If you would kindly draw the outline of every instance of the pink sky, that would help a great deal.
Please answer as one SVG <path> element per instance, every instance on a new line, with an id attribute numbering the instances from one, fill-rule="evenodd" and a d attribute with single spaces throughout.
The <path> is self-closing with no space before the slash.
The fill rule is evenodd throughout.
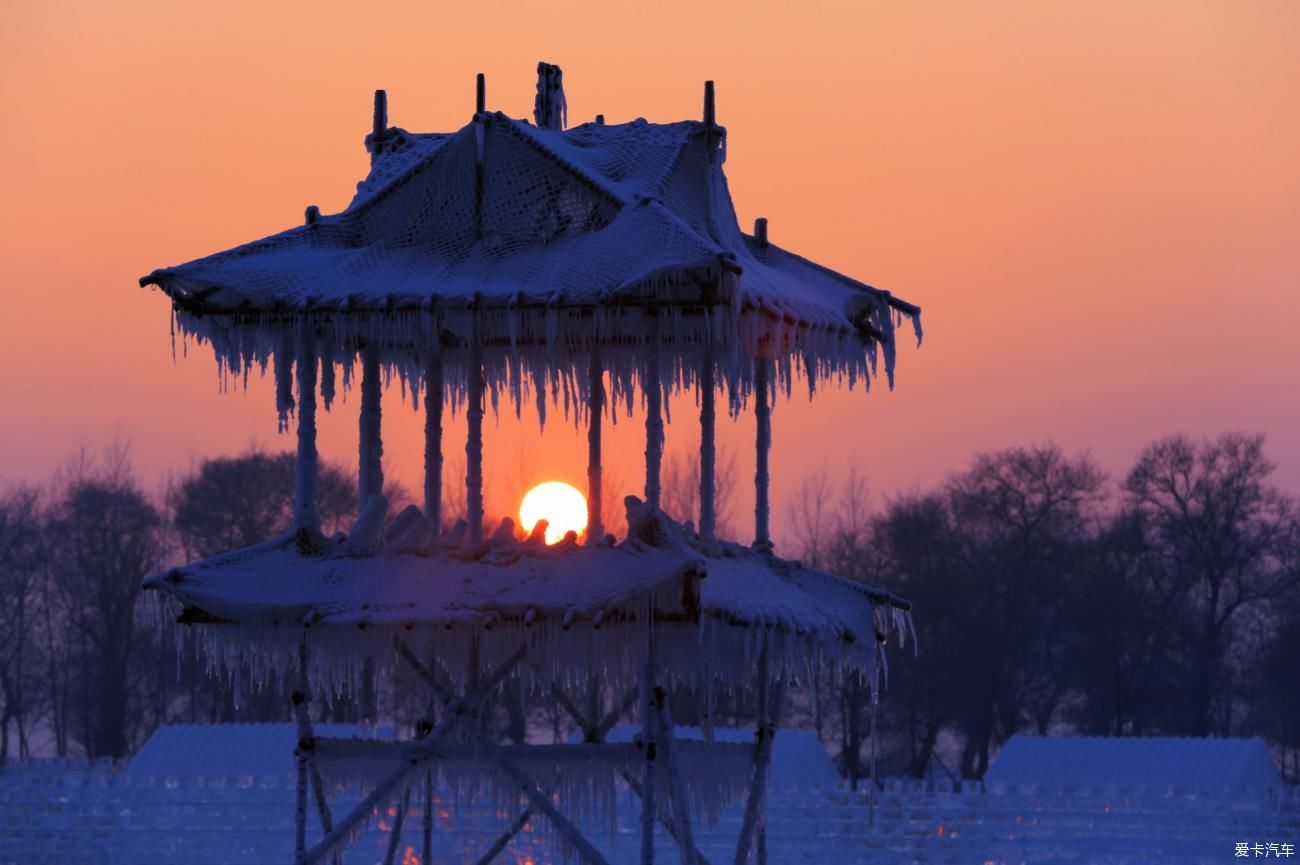
<path id="1" fill-rule="evenodd" d="M 774 419 L 777 514 L 803 476 L 823 465 L 858 464 L 881 495 L 935 484 L 978 451 L 1049 440 L 1091 453 L 1118 475 L 1149 439 L 1177 431 L 1203 437 L 1234 429 L 1267 432 L 1283 486 L 1300 489 L 1300 7 L 1290 2 L 677 3 L 646 5 L 497 3 L 418 11 L 327 2 L 288 5 L 135 3 L 126 8 L 86 2 L 9 5 L 0 35 L 0 184 L 5 196 L 0 234 L 1 480 L 41 480 L 78 448 L 129 440 L 137 467 L 151 483 L 206 456 L 293 445 L 278 433 L 269 383 L 222 395 L 206 349 L 173 363 L 165 298 L 134 286 L 137 276 L 296 224 L 306 203 L 342 209 L 368 165 L 363 146 L 373 88 L 388 89 L 392 123 L 421 131 L 457 128 L 471 117 L 474 72 L 488 73 L 489 107 L 528 117 L 537 59 L 563 65 L 571 118 L 672 120 L 699 115 L 703 79 L 717 80 L 719 118 L 729 129 L 728 173 L 742 224 L 767 215 L 774 241 L 924 306 L 927 343 L 901 352 L 897 390 L 833 392 L 778 403 Z M 573 428 L 553 423 L 540 438 L 528 416 L 488 424 L 489 492 L 501 510 L 524 478 L 582 480 L 585 451 Z M 391 474 L 416 487 L 421 466 L 420 417 L 390 394 L 384 444 Z M 355 463 L 356 396 L 322 420 L 322 451 Z M 641 424 L 620 422 L 609 443 L 610 460 L 629 491 L 638 488 Z M 721 424 L 720 438 L 751 477 L 752 418 Z M 669 454 L 695 448 L 696 427 L 682 404 L 669 431 Z M 449 426 L 450 451 L 464 434 L 461 419 Z M 732 516 L 746 526 L 747 496 Z"/>

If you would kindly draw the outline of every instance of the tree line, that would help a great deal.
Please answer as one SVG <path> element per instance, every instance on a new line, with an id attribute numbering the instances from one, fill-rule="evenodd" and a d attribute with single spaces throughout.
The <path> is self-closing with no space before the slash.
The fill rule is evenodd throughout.
<path id="1" fill-rule="evenodd" d="M 867 777 L 873 711 L 883 773 L 980 778 L 999 745 L 1017 731 L 1106 735 L 1262 735 L 1273 745 L 1292 778 L 1300 767 L 1300 527 L 1295 500 L 1274 485 L 1262 437 L 1233 434 L 1200 443 L 1178 436 L 1151 443 L 1124 477 L 1110 480 L 1088 455 L 1067 455 L 1052 444 L 983 454 L 935 488 L 874 503 L 861 471 L 807 477 L 790 505 L 782 554 L 890 590 L 913 601 L 920 646 L 888 647 L 889 679 L 875 706 L 864 678 L 831 670 L 788 691 L 786 720 L 817 730 L 851 780 Z M 258 452 L 206 460 L 153 496 L 145 493 L 122 451 L 100 461 L 78 460 L 45 487 L 12 486 L 0 494 L 0 761 L 40 753 L 120 758 L 131 753 L 160 722 L 290 721 L 287 683 L 269 681 L 238 696 L 229 671 L 219 673 L 140 599 L 140 577 L 177 560 L 195 560 L 271 538 L 291 522 L 293 456 Z M 380 721 L 413 728 L 427 708 L 422 688 L 402 670 L 377 692 L 322 694 L 312 707 L 322 722 Z M 553 697 L 505 689 L 484 717 L 513 742 L 549 729 L 556 741 L 570 734 L 570 720 Z M 322 528 L 329 533 L 349 527 L 357 509 L 354 472 L 324 462 L 318 487 Z M 685 455 L 667 466 L 663 502 L 677 519 L 694 517 L 698 467 Z M 746 694 L 719 694 L 715 714 L 719 724 L 753 722 Z M 730 521 L 736 460 L 722 453 L 718 468 L 720 525 Z M 692 723 L 698 695 L 674 694 L 673 717 Z M 610 707 L 620 698 L 592 686 L 588 705 Z M 395 485 L 385 490 L 400 507 L 411 497 Z"/>
<path id="2" fill-rule="evenodd" d="M 1016 732 L 1117 736 L 1262 736 L 1273 745 L 1285 773 L 1294 779 L 1300 767 L 1300 529 L 1295 499 L 1270 482 L 1274 469 L 1259 435 L 1230 434 L 1200 443 L 1179 435 L 1148 444 L 1125 476 L 1112 481 L 1088 455 L 1068 455 L 1056 446 L 1022 447 L 984 454 L 936 488 L 895 498 L 869 511 L 863 476 L 852 472 L 835 488 L 823 475 L 806 480 L 789 513 L 799 554 L 812 564 L 889 589 L 913 601 L 920 647 L 889 652 L 890 681 L 877 706 L 881 756 L 892 773 L 979 778 L 999 745 Z M 837 702 L 813 720 L 839 750 L 842 770 L 851 778 L 866 776 L 864 731 L 872 705 L 861 681 L 830 689 Z"/>

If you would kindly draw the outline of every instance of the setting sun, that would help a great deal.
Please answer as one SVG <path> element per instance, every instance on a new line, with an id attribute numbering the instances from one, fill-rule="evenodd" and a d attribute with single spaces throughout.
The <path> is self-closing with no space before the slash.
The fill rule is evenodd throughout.
<path id="1" fill-rule="evenodd" d="M 562 539 L 567 532 L 574 531 L 580 535 L 586 529 L 588 516 L 586 499 L 581 492 L 569 484 L 553 481 L 540 484 L 529 491 L 523 498 L 519 513 L 522 529 L 529 534 L 539 519 L 545 519 L 548 523 L 545 537 L 547 544 L 553 544 Z"/>

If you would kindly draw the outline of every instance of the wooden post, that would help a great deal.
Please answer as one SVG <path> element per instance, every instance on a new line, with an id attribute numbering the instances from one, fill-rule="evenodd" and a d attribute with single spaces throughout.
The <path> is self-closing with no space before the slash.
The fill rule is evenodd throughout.
<path id="1" fill-rule="evenodd" d="M 587 541 L 590 546 L 598 544 L 603 540 L 604 530 L 602 519 L 603 496 L 602 481 L 602 425 L 605 400 L 603 381 L 603 369 L 597 340 L 593 338 L 590 349 L 588 410 L 589 418 L 588 441 L 588 487 L 587 504 L 588 510 Z"/>
<path id="2" fill-rule="evenodd" d="M 386 91 L 382 89 L 377 89 L 374 94 L 372 143 L 371 158 L 372 163 L 379 157 L 383 150 L 387 127 L 387 102 Z"/>
<path id="3" fill-rule="evenodd" d="M 421 862 L 425 865 L 431 865 L 432 861 L 433 800 L 433 779 L 432 770 L 425 773 L 424 789 L 425 797 L 425 805 L 423 819 L 422 853 Z"/>
<path id="4" fill-rule="evenodd" d="M 653 318 L 643 385 L 647 404 L 645 457 L 646 461 L 645 498 L 647 503 L 656 509 L 660 506 L 661 490 L 661 467 L 664 442 L 664 426 L 662 414 L 662 389 L 660 379 L 660 338 L 659 313 L 657 309 L 652 312 Z"/>
<path id="5" fill-rule="evenodd" d="M 655 725 L 655 655 L 656 651 L 653 619 L 647 623 L 646 657 L 641 686 L 641 734 L 644 753 L 641 782 L 642 791 L 641 832 L 641 865 L 654 865 L 654 827 L 656 820 L 656 762 L 657 754 Z"/>
<path id="6" fill-rule="evenodd" d="M 756 471 L 755 534 L 754 549 L 766 553 L 771 552 L 772 546 L 770 537 L 769 456 L 771 441 L 771 408 L 769 402 L 769 360 L 759 356 L 754 363 L 754 381 L 756 432 Z"/>
<path id="7" fill-rule="evenodd" d="M 390 833 L 389 842 L 384 860 L 384 865 L 393 865 L 401 839 L 401 833 L 409 803 L 409 792 L 409 787 L 403 794 L 401 801 L 398 807 Z"/>
<path id="8" fill-rule="evenodd" d="M 298 395 L 297 456 L 295 464 L 295 529 L 300 532 L 314 533 L 320 530 L 317 506 L 318 478 L 318 455 L 316 439 L 316 403 L 317 363 L 314 338 L 310 324 L 305 320 L 298 325 L 297 366 L 297 379 Z"/>
<path id="9" fill-rule="evenodd" d="M 305 706 L 306 696 L 305 690 L 295 690 L 290 694 L 297 720 L 299 741 L 295 750 L 296 782 L 295 837 L 295 862 L 302 862 L 306 855 L 306 825 L 308 769 L 308 750 L 310 742 L 310 728 Z M 301 684 L 307 681 L 306 665 L 307 654 L 305 630 L 299 646 L 299 674 Z"/>
<path id="10" fill-rule="evenodd" d="M 474 119 L 476 146 L 474 227 L 476 239 L 482 239 L 484 231 L 483 226 L 483 202 L 485 182 L 484 165 L 484 151 L 486 142 L 485 113 L 485 75 L 478 72 L 476 80 L 476 111 Z"/>
<path id="11" fill-rule="evenodd" d="M 759 657 L 758 682 L 758 718 L 754 764 L 748 797 L 734 861 L 735 865 L 745 865 L 754 841 L 755 832 L 765 820 L 765 814 L 768 778 L 776 726 L 779 722 L 784 693 L 784 676 L 778 678 L 770 698 L 768 692 L 768 649 L 765 643 Z"/>
<path id="12" fill-rule="evenodd" d="M 716 448 L 715 443 L 716 430 L 714 370 L 712 348 L 712 332 L 706 334 L 700 371 L 701 423 L 700 466 L 700 502 L 699 529 L 701 538 L 707 541 L 714 539 L 716 530 L 715 493 Z"/>
<path id="13" fill-rule="evenodd" d="M 467 457 L 467 499 L 469 544 L 475 548 L 481 545 L 483 537 L 483 451 L 482 430 L 484 414 L 485 389 L 480 328 L 480 313 L 476 302 L 472 315 L 472 322 L 470 343 L 469 400 L 467 415 L 468 426 Z"/>
<path id="14" fill-rule="evenodd" d="M 669 793 L 674 825 L 676 830 L 675 835 L 683 865 L 698 865 L 686 791 L 674 756 L 674 731 L 670 712 L 662 689 L 656 689 L 657 719 L 659 738 L 669 781 Z"/>
<path id="15" fill-rule="evenodd" d="M 768 220 L 764 217 L 760 217 L 755 220 L 754 231 L 754 236 L 758 246 L 762 250 L 766 250 L 768 246 Z"/>
<path id="16" fill-rule="evenodd" d="M 322 832 L 328 835 L 333 829 L 333 822 L 326 796 L 325 786 L 315 757 L 314 746 L 315 738 L 309 715 L 310 687 L 308 675 L 308 650 L 305 632 L 299 646 L 298 671 L 298 686 L 291 695 L 296 723 L 298 745 L 294 755 L 305 755 L 308 774 L 308 784 L 314 796 Z M 340 865 L 341 858 L 336 851 L 331 858 L 333 865 Z"/>
<path id="17" fill-rule="evenodd" d="M 870 691 L 871 695 L 871 712 L 870 727 L 871 747 L 869 783 L 869 825 L 874 825 L 877 784 L 877 726 L 879 677 L 881 644 L 882 637 L 878 636 L 873 655 L 873 674 Z"/>
<path id="18" fill-rule="evenodd" d="M 296 775 L 295 834 L 295 862 L 300 863 L 304 862 L 306 857 L 306 833 L 307 811 L 307 776 L 308 772 L 306 755 L 300 747 L 295 753 Z"/>
<path id="19" fill-rule="evenodd" d="M 359 513 L 364 513 L 369 497 L 382 493 L 383 485 L 381 422 L 381 388 L 379 348 L 371 342 L 363 348 L 359 448 Z"/>
<path id="20" fill-rule="evenodd" d="M 710 164 L 714 162 L 716 151 L 715 142 L 717 138 L 715 96 L 714 81 L 708 80 L 705 84 L 703 119 L 706 130 L 707 153 Z"/>
<path id="21" fill-rule="evenodd" d="M 426 360 L 425 387 L 424 513 L 432 525 L 434 534 L 440 534 L 442 525 L 441 496 L 443 460 L 442 455 L 443 371 L 441 349 L 435 345 Z"/>

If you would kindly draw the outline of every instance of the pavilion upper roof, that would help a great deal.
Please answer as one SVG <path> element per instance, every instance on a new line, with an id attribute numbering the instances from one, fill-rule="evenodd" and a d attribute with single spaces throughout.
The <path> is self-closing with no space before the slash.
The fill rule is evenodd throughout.
<path id="1" fill-rule="evenodd" d="M 725 129 L 705 122 L 584 124 L 566 130 L 541 128 L 499 113 L 482 112 L 454 133 L 416 134 L 394 126 L 366 139 L 375 159 L 348 208 L 272 236 L 184 264 L 153 271 L 140 282 L 160 286 L 183 312 L 196 313 L 281 313 L 305 310 L 394 310 L 481 307 L 633 305 L 650 300 L 671 306 L 721 303 L 806 326 L 880 334 L 879 315 L 904 314 L 918 320 L 920 309 L 740 231 L 723 172 Z"/>

